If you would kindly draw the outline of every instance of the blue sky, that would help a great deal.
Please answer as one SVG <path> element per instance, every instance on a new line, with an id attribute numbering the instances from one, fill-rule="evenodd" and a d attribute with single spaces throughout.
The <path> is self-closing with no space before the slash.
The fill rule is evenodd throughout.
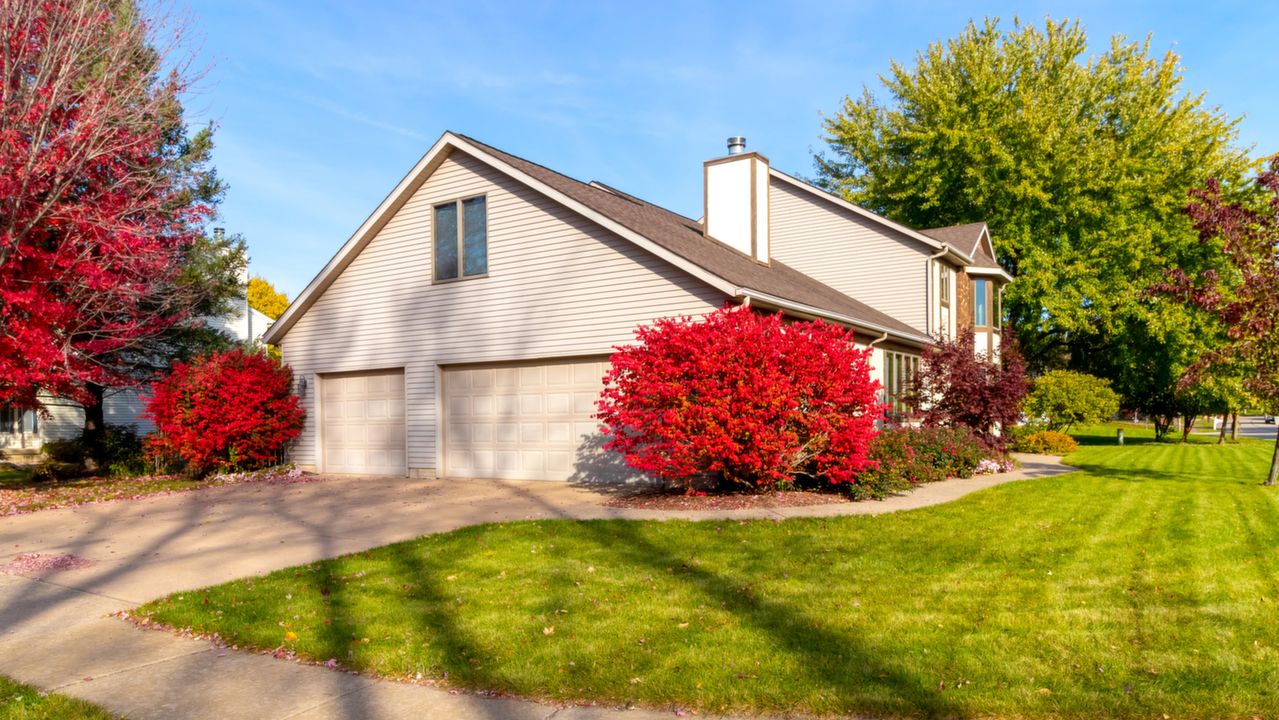
<path id="1" fill-rule="evenodd" d="M 874 85 L 891 60 L 908 61 L 930 42 L 955 36 L 970 18 L 1079 18 L 1098 47 L 1114 32 L 1137 38 L 1153 33 L 1153 48 L 1181 54 L 1187 89 L 1207 91 L 1209 103 L 1243 119 L 1240 138 L 1261 153 L 1279 152 L 1279 6 L 1267 2 L 1042 2 L 1020 3 L 879 2 L 643 3 L 593 2 L 266 2 L 247 0 L 193 0 L 186 6 L 204 76 L 186 104 L 192 121 L 217 123 L 215 165 L 230 187 L 219 222 L 248 240 L 253 269 L 293 297 L 446 128 L 459 131 L 584 180 L 597 179 L 696 218 L 701 212 L 701 162 L 724 152 L 724 138 L 739 133 L 783 171 L 811 175 L 813 151 L 821 149 L 821 115 L 837 113 L 844 96 Z"/>

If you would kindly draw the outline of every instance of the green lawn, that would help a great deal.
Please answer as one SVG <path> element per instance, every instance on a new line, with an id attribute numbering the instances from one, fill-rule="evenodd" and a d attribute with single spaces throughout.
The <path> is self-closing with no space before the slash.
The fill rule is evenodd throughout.
<path id="1" fill-rule="evenodd" d="M 83 701 L 56 694 L 42 695 L 34 688 L 16 682 L 4 676 L 0 676 L 0 720 L 111 720 L 114 716 L 98 707 Z"/>
<path id="2" fill-rule="evenodd" d="M 456 687 L 495 689 L 533 697 L 717 710 L 963 717 L 1273 717 L 1279 703 L 1279 491 L 1259 486 L 1272 446 L 1255 441 L 1230 446 L 1155 444 L 1131 429 L 1127 446 L 1115 447 L 1111 428 L 1081 438 L 1086 445 L 1068 460 L 1084 472 L 1000 486 L 948 505 L 881 517 L 745 522 L 528 522 L 470 528 L 172 597 L 143 606 L 137 614 L 178 627 L 193 627 L 256 648 L 290 647 L 304 657 L 394 677 L 432 677 Z"/>

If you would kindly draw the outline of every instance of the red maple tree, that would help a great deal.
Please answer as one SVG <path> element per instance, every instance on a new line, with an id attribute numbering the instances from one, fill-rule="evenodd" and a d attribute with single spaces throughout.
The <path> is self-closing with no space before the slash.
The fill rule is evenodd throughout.
<path id="1" fill-rule="evenodd" d="M 764 314 L 738 307 L 721 309 L 702 318 L 662 319 L 636 330 L 636 343 L 616 349 L 598 411 L 610 437 L 605 447 L 623 454 L 629 466 L 692 490 L 702 481 L 720 480 L 760 490 L 791 482 L 800 474 L 835 484 L 855 482 L 857 473 L 868 466 L 867 453 L 883 408 L 876 400 L 879 384 L 870 379 L 869 352 L 854 347 L 851 331 L 821 322 L 785 323 L 780 315 Z"/>
<path id="2" fill-rule="evenodd" d="M 1009 331 L 1003 334 L 1004 340 L 997 359 L 976 350 L 973 330 L 965 330 L 954 339 L 943 339 L 924 349 L 920 370 L 914 381 L 910 401 L 917 409 L 916 413 L 926 426 L 966 427 L 989 448 L 1002 449 L 1006 446 L 1008 437 L 1001 429 L 1010 427 L 1019 421 L 1023 402 L 1029 390 L 1025 363 Z"/>
<path id="3" fill-rule="evenodd" d="M 1253 374 L 1244 380 L 1246 387 L 1273 408 L 1279 407 L 1279 155 L 1272 157 L 1267 168 L 1257 176 L 1257 187 L 1263 200 L 1255 206 L 1228 200 L 1218 180 L 1210 180 L 1204 188 L 1191 191 L 1191 200 L 1185 210 L 1198 230 L 1201 244 L 1218 246 L 1230 272 L 1226 275 L 1210 269 L 1193 278 L 1180 268 L 1168 271 L 1168 281 L 1156 286 L 1154 290 L 1181 300 L 1185 305 L 1203 310 L 1222 324 L 1226 341 L 1201 357 L 1183 373 L 1182 385 L 1196 384 L 1212 368 L 1240 363 L 1252 368 Z M 1279 437 L 1265 485 L 1279 483 Z"/>
<path id="4" fill-rule="evenodd" d="M 181 321 L 188 310 L 177 287 L 183 250 L 199 236 L 199 226 L 212 213 L 196 188 L 207 176 L 183 162 L 179 97 L 186 85 L 182 71 L 160 72 L 162 56 L 148 36 L 155 28 L 127 3 L 104 3 L 91 0 L 5 0 L 0 11 L 0 219 L 0 402 L 40 408 L 39 391 L 89 401 L 86 384 L 133 384 L 98 358 L 144 341 Z"/>

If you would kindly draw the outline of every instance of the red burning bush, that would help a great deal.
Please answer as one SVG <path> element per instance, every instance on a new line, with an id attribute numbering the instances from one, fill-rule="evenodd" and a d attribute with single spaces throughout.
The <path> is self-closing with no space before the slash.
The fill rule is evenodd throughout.
<path id="1" fill-rule="evenodd" d="M 855 348 L 850 331 L 819 322 L 784 323 L 780 315 L 765 315 L 741 308 L 726 308 L 699 319 L 664 319 L 636 331 L 637 344 L 617 348 L 598 412 L 610 436 L 606 447 L 624 454 L 629 466 L 691 489 L 699 482 L 719 480 L 760 489 L 789 484 L 798 474 L 833 484 L 855 482 L 857 473 L 867 466 L 867 452 L 882 408 L 875 399 L 880 385 L 870 379 L 869 352 Z"/>
<path id="2" fill-rule="evenodd" d="M 280 449 L 301 431 L 305 417 L 299 399 L 292 394 L 292 370 L 263 354 L 235 350 L 196 359 L 190 363 L 176 363 L 169 377 L 154 386 L 146 412 L 156 425 L 156 432 L 146 440 L 148 454 L 160 461 L 181 460 L 191 474 L 202 475 L 215 470 L 238 470 L 264 466 L 276 461 Z"/>

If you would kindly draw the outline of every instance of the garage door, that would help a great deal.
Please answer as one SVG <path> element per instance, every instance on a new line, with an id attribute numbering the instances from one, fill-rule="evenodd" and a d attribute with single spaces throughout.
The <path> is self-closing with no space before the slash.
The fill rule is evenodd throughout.
<path id="1" fill-rule="evenodd" d="M 446 476 L 538 480 L 568 480 L 582 464 L 584 456 L 597 450 L 599 423 L 593 419 L 608 359 L 594 359 L 515 365 L 471 366 L 445 369 L 443 381 L 445 406 L 444 440 Z"/>
<path id="2" fill-rule="evenodd" d="M 406 457 L 404 391 L 404 375 L 402 370 L 324 375 L 320 377 L 322 446 L 325 472 L 377 475 L 406 475 Z"/>

